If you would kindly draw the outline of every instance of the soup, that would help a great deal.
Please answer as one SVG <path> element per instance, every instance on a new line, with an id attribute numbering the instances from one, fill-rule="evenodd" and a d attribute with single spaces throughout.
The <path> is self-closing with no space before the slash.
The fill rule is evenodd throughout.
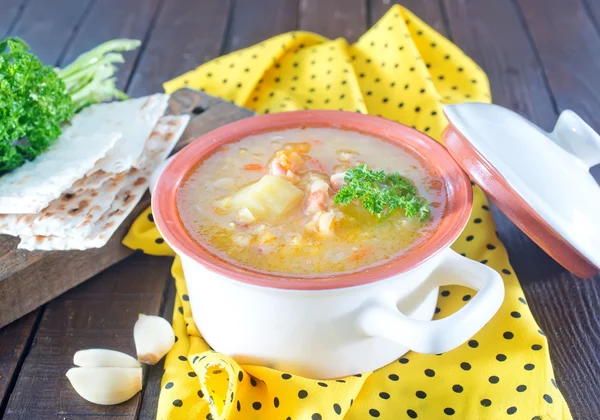
<path id="1" fill-rule="evenodd" d="M 187 230 L 196 241 L 220 257 L 255 270 L 281 274 L 314 276 L 353 271 L 384 262 L 422 243 L 438 223 L 443 211 L 443 182 L 428 172 L 417 157 L 400 147 L 373 136 L 332 128 L 299 128 L 259 134 L 222 146 L 195 168 L 178 191 L 177 205 L 180 217 Z M 388 176 L 386 180 L 373 184 L 379 195 L 390 200 L 385 182 L 403 183 L 414 192 L 411 203 L 420 208 L 422 217 L 411 214 L 410 206 L 390 211 L 391 205 L 381 212 L 381 206 L 366 196 L 353 199 L 346 205 L 340 198 L 356 187 L 357 178 L 348 175 L 363 173 L 370 176 L 382 170 L 387 174 L 399 172 L 403 177 Z"/>

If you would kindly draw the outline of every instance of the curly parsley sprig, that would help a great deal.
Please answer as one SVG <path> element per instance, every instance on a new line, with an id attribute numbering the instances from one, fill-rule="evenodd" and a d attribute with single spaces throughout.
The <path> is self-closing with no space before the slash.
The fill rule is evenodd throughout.
<path id="1" fill-rule="evenodd" d="M 60 124 L 71 118 L 74 112 L 74 107 L 70 97 L 65 90 L 65 84 L 58 76 L 52 67 L 43 65 L 37 57 L 29 51 L 29 46 L 23 41 L 17 38 L 6 38 L 0 42 L 0 175 L 18 167 L 26 161 L 34 158 L 44 151 L 61 133 Z"/>
<path id="2" fill-rule="evenodd" d="M 117 70 L 116 64 L 124 62 L 124 57 L 117 52 L 132 50 L 141 45 L 139 40 L 119 39 L 108 41 L 81 55 L 73 63 L 62 69 L 56 69 L 42 64 L 38 57 L 31 53 L 28 45 L 22 39 L 10 37 L 0 40 L 0 176 L 19 167 L 28 160 L 33 160 L 47 149 L 61 134 L 61 124 L 71 119 L 74 113 L 91 104 L 110 100 L 114 98 L 121 100 L 128 98 L 126 94 L 117 88 L 115 74 Z"/>
<path id="3" fill-rule="evenodd" d="M 341 205 L 347 205 L 353 202 L 360 202 L 366 210 L 380 218 L 386 217 L 397 209 L 403 209 L 408 219 L 417 216 L 423 221 L 430 217 L 431 210 L 427 201 L 418 195 L 417 190 L 409 180 L 398 173 L 387 174 L 383 171 L 373 171 L 363 164 L 348 170 L 345 175 L 345 183 L 335 196 L 335 203 Z"/>

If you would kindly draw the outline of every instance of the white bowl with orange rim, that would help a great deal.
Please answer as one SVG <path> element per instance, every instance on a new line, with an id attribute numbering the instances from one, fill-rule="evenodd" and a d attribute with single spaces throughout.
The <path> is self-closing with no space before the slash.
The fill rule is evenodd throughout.
<path id="1" fill-rule="evenodd" d="M 253 117 L 229 124 L 197 139 L 173 157 L 163 170 L 153 191 L 152 208 L 155 221 L 165 240 L 181 258 L 194 320 L 204 339 L 216 350 L 231 356 L 240 363 L 263 365 L 312 378 L 334 378 L 376 369 L 387 364 L 410 350 L 431 354 L 446 352 L 466 342 L 490 320 L 500 307 L 504 296 L 504 287 L 500 275 L 487 266 L 458 255 L 449 248 L 465 227 L 471 211 L 472 195 L 469 179 L 443 146 L 418 131 L 385 119 L 359 114 L 334 111 L 299 111 Z M 182 222 L 177 203 L 179 190 L 195 167 L 222 147 L 258 133 L 278 131 L 298 127 L 328 127 L 375 136 L 412 153 L 443 181 L 443 214 L 435 228 L 422 243 L 390 258 L 357 270 L 323 275 L 298 275 L 260 271 L 223 257 L 194 238 Z M 440 285 L 462 285 L 478 291 L 461 310 L 443 319 L 432 321 Z"/>

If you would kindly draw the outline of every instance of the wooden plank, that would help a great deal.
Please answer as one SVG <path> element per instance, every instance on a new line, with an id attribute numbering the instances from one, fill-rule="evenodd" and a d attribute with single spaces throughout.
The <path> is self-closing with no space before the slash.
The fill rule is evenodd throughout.
<path id="1" fill-rule="evenodd" d="M 129 38 L 144 41 L 150 31 L 162 0 L 130 0 L 126 1 L 118 0 L 102 0 L 94 3 L 86 17 L 80 25 L 77 35 L 69 45 L 61 61 L 61 65 L 66 65 L 76 59 L 78 55 L 91 49 L 105 41 L 118 38 Z M 119 65 L 119 70 L 116 75 L 119 89 L 125 89 L 131 76 L 134 67 L 141 54 L 142 48 L 130 52 L 124 52 L 125 63 Z"/>
<path id="2" fill-rule="evenodd" d="M 19 6 L 24 7 L 19 20 L 9 35 L 23 37 L 31 46 L 33 51 L 37 53 L 43 50 L 43 54 L 38 54 L 43 61 L 52 65 L 57 64 L 64 46 L 70 38 L 77 24 L 84 14 L 88 1 L 71 1 L 73 8 L 68 0 L 62 0 L 48 13 L 43 12 L 44 7 L 36 0 L 32 0 Z M 42 302 L 32 305 L 28 302 L 32 296 L 22 294 L 20 288 L 21 282 L 31 278 L 32 272 L 27 269 L 40 264 L 42 253 L 32 253 L 16 250 L 17 239 L 4 236 L 0 236 L 0 303 L 0 327 L 38 307 Z M 13 273 L 22 273 L 11 280 L 20 286 L 17 287 L 6 281 Z M 64 14 L 60 12 L 59 7 L 66 7 L 70 10 Z M 55 24 L 61 27 L 56 31 L 52 30 Z"/>
<path id="3" fill-rule="evenodd" d="M 128 91 L 133 96 L 141 96 L 163 90 L 162 83 L 187 71 L 217 56 L 221 53 L 229 15 L 230 0 L 213 1 L 209 0 L 167 0 L 161 10 L 154 28 L 145 47 L 143 55 L 137 67 Z"/>
<path id="4" fill-rule="evenodd" d="M 596 77 L 600 66 L 600 38 L 596 24 L 581 1 L 551 0 L 547 1 L 529 0 L 517 2 L 521 9 L 544 70 L 558 112 L 567 109 L 572 109 L 585 119 L 596 131 L 600 131 L 600 119 L 596 111 L 599 103 L 600 83 Z M 600 318 L 595 314 L 600 306 L 600 275 L 583 283 L 567 273 L 556 277 L 555 281 L 545 282 L 542 297 L 549 300 L 539 304 L 539 309 L 544 311 L 544 317 L 541 321 L 542 327 L 547 330 L 550 337 L 560 341 L 553 353 L 558 372 L 565 386 L 565 393 L 576 418 L 600 418 L 600 379 L 595 372 L 600 371 L 598 352 L 600 348 Z"/>
<path id="5" fill-rule="evenodd" d="M 108 245 L 100 249 L 83 252 L 31 252 L 15 249 L 19 239 L 0 235 L 0 310 L 0 327 L 30 311 L 129 255 L 131 251 L 120 245 L 120 240 L 127 230 L 124 226 L 115 235 Z M 107 0 L 94 3 L 91 9 L 85 13 L 78 13 L 83 22 L 75 21 L 76 14 L 70 14 L 72 20 L 68 22 L 52 16 L 58 24 L 64 24 L 73 34 L 79 28 L 73 36 L 66 39 L 66 28 L 61 38 L 54 38 L 43 30 L 51 20 L 45 21 L 36 13 L 26 11 L 15 29 L 17 35 L 32 36 L 32 46 L 47 49 L 46 58 L 50 63 L 70 62 L 79 54 L 109 39 L 119 37 L 144 38 L 159 4 L 159 0 L 144 0 L 123 2 L 116 0 Z M 139 50 L 128 55 L 128 60 L 120 71 L 119 76 L 122 87 L 129 78 Z M 139 206 L 123 225 L 128 226 L 143 208 Z M 20 31 L 20 26 L 40 28 L 24 35 Z M 58 42 L 66 43 L 70 41 L 66 48 Z M 45 41 L 49 36 L 52 40 Z M 62 6 L 69 6 L 63 2 Z"/>
<path id="6" fill-rule="evenodd" d="M 22 258 L 27 258 L 27 266 L 15 272 L 8 272 L 5 277 L 0 278 L 0 327 L 22 316 L 94 275 L 131 254 L 130 250 L 121 245 L 121 239 L 126 234 L 128 227 L 144 207 L 137 207 L 113 236 L 106 246 L 86 251 L 50 252 L 37 252 Z M 21 255 L 30 253 L 22 250 L 14 250 L 17 240 L 11 237 L 12 246 L 8 253 L 2 257 L 10 262 L 10 256 L 16 254 Z M 142 202 L 149 204 L 149 198 L 145 197 Z"/>
<path id="7" fill-rule="evenodd" d="M 586 9 L 589 15 L 595 26 L 597 31 L 600 31 L 600 3 L 596 0 L 583 0 L 583 5 Z"/>
<path id="8" fill-rule="evenodd" d="M 557 382 L 567 401 L 575 418 L 600 418 L 599 379 L 595 373 L 600 369 L 597 354 L 600 344 L 600 320 L 593 315 L 599 308 L 600 281 L 583 281 L 568 273 L 538 247 L 494 207 L 494 214 L 501 239 L 506 246 L 513 266 L 518 275 L 533 314 L 548 338 Z M 491 82 L 494 102 L 515 110 L 548 130 L 558 117 L 553 104 L 554 99 L 546 84 L 544 71 L 539 61 L 538 53 L 529 35 L 529 29 L 524 24 L 520 11 L 512 1 L 476 0 L 444 1 L 453 40 L 486 70 Z M 553 34 L 557 39 L 568 33 L 567 38 L 578 33 L 579 27 L 567 27 L 549 19 L 560 11 L 551 8 L 552 2 L 536 1 L 535 13 L 540 25 Z M 548 42 L 548 54 L 557 54 L 562 48 L 552 49 L 552 42 Z M 569 55 L 554 58 L 557 62 L 570 60 Z M 565 9 L 560 16 L 568 21 L 570 12 Z M 531 5 L 530 0 L 526 0 L 520 3 Z M 575 96 L 566 89 L 565 94 Z"/>
<path id="9" fill-rule="evenodd" d="M 0 9 L 3 13 L 0 13 L 0 38 L 1 38 L 8 34 L 12 26 L 16 23 L 15 20 L 18 19 L 24 8 L 27 0 L 0 0 Z"/>
<path id="10" fill-rule="evenodd" d="M 28 345 L 30 345 L 30 338 L 35 328 L 40 312 L 36 311 L 12 323 L 8 326 L 0 330 L 0 413 L 4 412 L 9 397 L 16 380 L 15 376 L 20 370 Z"/>
<path id="11" fill-rule="evenodd" d="M 528 41 L 528 34 L 519 18 L 518 12 L 510 1 L 472 0 L 463 1 L 445 1 L 452 39 L 483 68 L 491 81 L 492 97 L 494 102 L 507 107 L 548 128 L 555 118 L 555 114 L 552 104 L 552 99 L 546 87 L 543 75 L 534 50 Z"/>
<path id="12" fill-rule="evenodd" d="M 550 87 L 559 110 L 572 109 L 588 122 L 595 130 L 600 131 L 600 116 L 597 111 L 600 106 L 600 81 L 598 74 L 600 67 L 600 37 L 591 19 L 579 0 L 527 0 L 518 1 L 540 57 Z"/>
<path id="13" fill-rule="evenodd" d="M 46 0 L 30 0 L 27 4 L 22 15 L 10 35 L 21 37 L 30 45 L 32 50 L 44 63 L 53 65 L 61 55 L 77 29 L 77 25 L 89 10 L 90 0 L 54 0 L 50 8 Z"/>
<path id="14" fill-rule="evenodd" d="M 366 2 L 363 0 L 300 0 L 299 23 L 299 28 L 302 30 L 311 31 L 332 39 L 340 37 L 347 39 L 349 43 L 355 42 L 367 29 L 367 15 Z"/>
<path id="15" fill-rule="evenodd" d="M 279 34 L 294 30 L 296 29 L 298 17 L 298 0 L 255 0 L 251 1 L 236 1 L 233 9 L 231 23 L 224 52 L 226 53 L 247 47 Z"/>
<path id="16" fill-rule="evenodd" d="M 39 14 L 45 7 L 35 1 L 1 0 L 0 33 L 24 37 L 34 50 L 44 50 L 44 54 L 39 56 L 47 63 L 54 64 L 58 62 L 63 46 L 67 43 L 77 24 L 84 14 L 88 1 L 76 1 L 67 12 L 61 13 L 60 7 L 72 5 L 61 0 L 54 4 L 55 8 L 49 13 Z M 51 264 L 43 266 L 40 254 L 35 253 L 15 252 L 16 240 L 0 235 L 0 273 L 6 273 L 6 268 L 12 272 L 19 271 L 19 275 L 13 276 L 10 291 L 3 290 L 8 284 L 4 275 L 0 275 L 0 328 L 9 322 L 37 308 L 43 301 L 31 305 L 28 294 L 24 296 L 20 293 L 27 289 L 26 284 L 36 278 L 30 267 L 38 267 L 46 276 L 54 271 L 52 258 L 47 261 Z M 42 313 L 38 310 L 0 330 L 0 413 L 3 412 L 20 368 L 37 325 L 36 321 Z M 48 287 L 47 277 L 38 279 L 32 290 L 40 290 Z M 60 30 L 51 29 L 53 24 L 60 25 Z M 12 315 L 6 316 L 6 311 L 13 311 Z"/>
<path id="17" fill-rule="evenodd" d="M 161 382 L 164 370 L 164 358 L 156 365 L 152 366 L 148 369 L 146 385 L 142 393 L 141 405 L 138 411 L 138 418 L 141 420 L 149 419 L 155 420 L 158 407 L 158 402 L 161 390 Z M 171 322 L 173 313 L 176 293 L 175 283 L 173 279 L 169 279 L 165 296 L 163 307 L 160 312 L 160 315 Z"/>
<path id="18" fill-rule="evenodd" d="M 402 5 L 443 35 L 448 36 L 448 29 L 440 2 L 436 1 L 408 0 L 395 0 L 391 1 L 387 0 L 372 0 L 369 2 L 370 12 L 369 14 L 370 18 L 369 27 L 374 24 L 386 13 L 393 4 L 398 4 Z"/>
<path id="19" fill-rule="evenodd" d="M 134 355 L 133 326 L 139 313 L 158 314 L 162 303 L 165 283 L 170 275 L 171 258 L 154 257 L 138 254 L 100 274 L 86 283 L 56 299 L 47 305 L 30 351 L 25 360 L 4 414 L 4 419 L 58 418 L 101 418 L 134 415 L 140 402 L 140 394 L 124 404 L 113 406 L 101 406 L 88 403 L 79 397 L 69 384 L 64 372 L 73 367 L 72 358 L 76 350 L 90 348 L 110 348 Z"/>

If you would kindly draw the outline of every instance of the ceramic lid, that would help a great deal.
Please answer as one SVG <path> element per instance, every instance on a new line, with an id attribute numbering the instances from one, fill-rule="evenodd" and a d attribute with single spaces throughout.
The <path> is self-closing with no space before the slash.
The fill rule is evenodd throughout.
<path id="1" fill-rule="evenodd" d="M 600 187 L 590 173 L 590 168 L 600 162 L 600 136 L 572 111 L 563 111 L 552 133 L 547 133 L 524 118 L 504 107 L 479 102 L 445 106 L 444 111 L 450 123 L 442 135 L 447 149 L 462 167 L 508 217 L 553 258 L 567 269 L 580 277 L 587 278 L 600 272 Z"/>

